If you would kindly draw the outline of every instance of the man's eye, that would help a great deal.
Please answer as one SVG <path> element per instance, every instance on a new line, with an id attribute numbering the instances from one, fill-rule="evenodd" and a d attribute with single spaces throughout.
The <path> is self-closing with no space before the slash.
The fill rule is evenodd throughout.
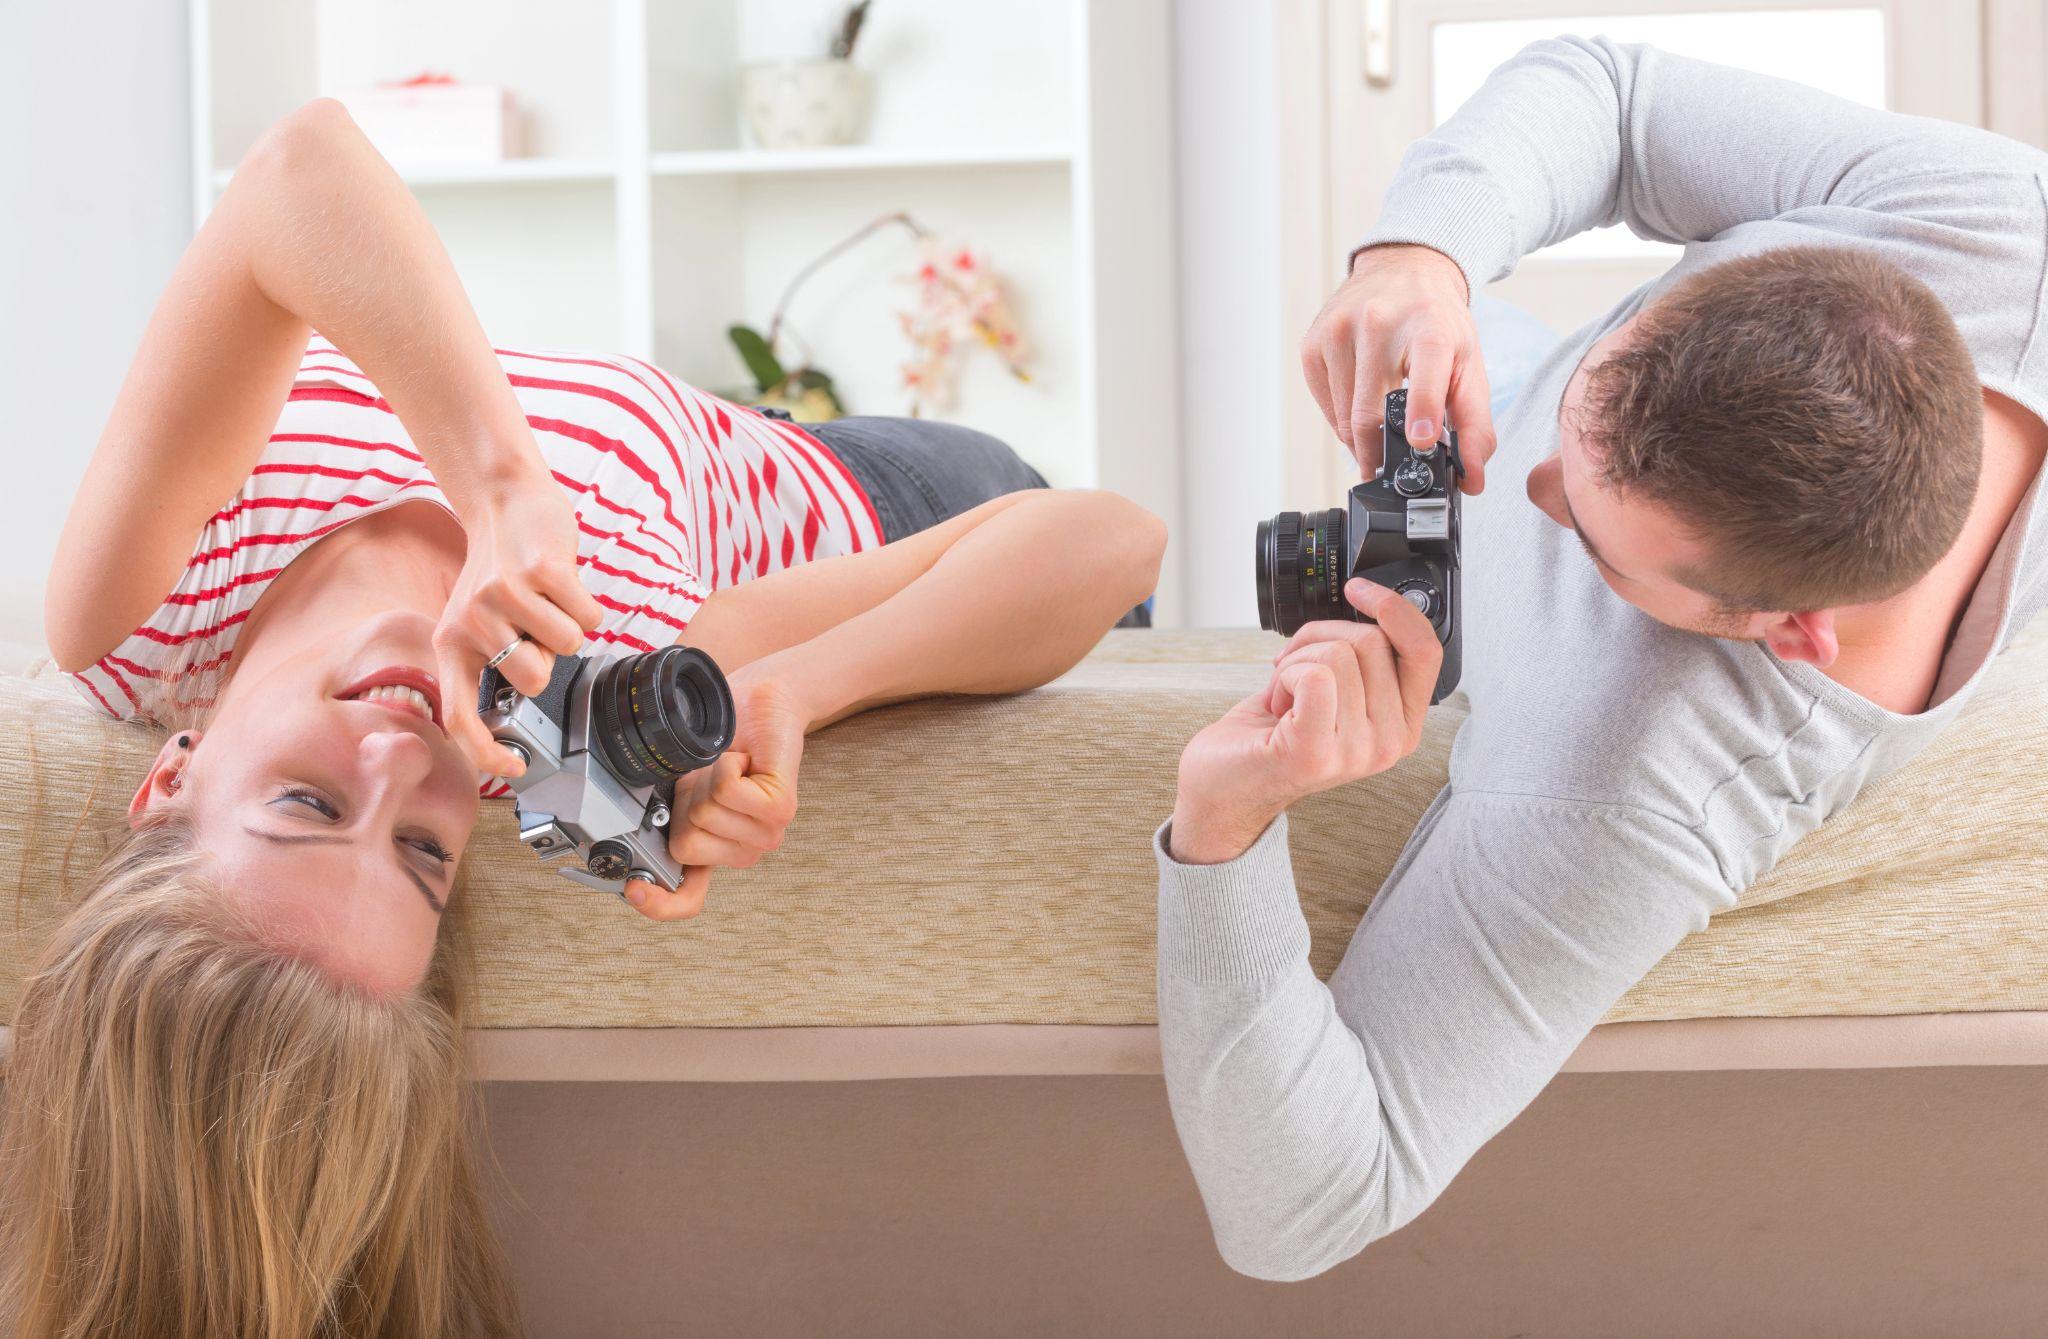
<path id="1" fill-rule="evenodd" d="M 316 792 L 302 787 L 286 786 L 280 790 L 278 800 L 293 803 L 312 810 L 331 820 L 339 819 L 339 812 L 330 802 Z"/>

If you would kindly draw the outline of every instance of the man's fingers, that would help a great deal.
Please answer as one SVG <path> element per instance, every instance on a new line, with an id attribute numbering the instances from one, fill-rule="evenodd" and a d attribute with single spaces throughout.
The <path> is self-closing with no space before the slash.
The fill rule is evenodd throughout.
<path id="1" fill-rule="evenodd" d="M 1362 478 L 1371 478 L 1383 467 L 1385 456 L 1383 434 L 1386 395 L 1401 382 L 1400 354 L 1390 346 L 1362 351 L 1357 363 L 1352 403 L 1352 413 L 1355 450 Z"/>
<path id="2" fill-rule="evenodd" d="M 1324 360 L 1330 400 L 1329 417 L 1334 430 L 1346 449 L 1356 455 L 1361 447 L 1354 434 L 1354 383 L 1357 352 L 1352 333 L 1332 331 L 1326 338 Z"/>
<path id="3" fill-rule="evenodd" d="M 1318 662 L 1303 662 L 1286 667 L 1276 675 L 1275 687 L 1286 700 L 1275 732 L 1283 748 L 1290 752 L 1328 747 L 1335 733 L 1338 713 L 1336 680 L 1329 667 Z"/>
<path id="4" fill-rule="evenodd" d="M 1346 584 L 1345 596 L 1352 605 L 1373 619 L 1391 644 L 1396 663 L 1405 715 L 1410 728 L 1418 731 L 1434 691 L 1442 661 L 1442 647 L 1429 619 L 1395 591 L 1361 579 L 1354 579 Z"/>
<path id="5" fill-rule="evenodd" d="M 711 872 L 709 868 L 697 867 L 686 870 L 683 880 L 675 890 L 667 890 L 646 881 L 630 881 L 624 890 L 627 901 L 644 916 L 657 921 L 672 921 L 692 918 L 703 910 Z"/>
<path id="6" fill-rule="evenodd" d="M 1352 643 L 1363 700 L 1362 716 L 1343 718 L 1345 722 L 1355 722 L 1357 728 L 1347 733 L 1347 744 L 1366 753 L 1365 764 L 1376 770 L 1390 765 L 1404 755 L 1412 734 L 1406 713 L 1396 658 L 1384 630 L 1375 629 L 1373 636 L 1356 638 Z"/>
<path id="7" fill-rule="evenodd" d="M 1303 374 L 1312 398 L 1334 430 L 1337 422 L 1332 401 L 1326 361 L 1324 357 L 1322 330 L 1319 323 L 1304 338 L 1301 359 Z"/>
<path id="8" fill-rule="evenodd" d="M 1452 422 L 1458 427 L 1459 454 L 1467 472 L 1461 486 L 1465 493 L 1475 495 L 1483 490 L 1486 465 L 1497 445 L 1497 436 L 1491 415 L 1490 386 L 1477 350 L 1456 368 L 1449 394 L 1448 407 Z"/>
<path id="9" fill-rule="evenodd" d="M 1276 665 L 1285 661 L 1301 648 L 1323 642 L 1347 641 L 1358 631 L 1360 624 L 1353 620 L 1324 619 L 1301 625 L 1273 660 Z"/>
<path id="10" fill-rule="evenodd" d="M 1407 440 L 1416 447 L 1432 445 L 1440 438 L 1445 418 L 1445 409 L 1452 381 L 1456 344 L 1450 334 L 1433 326 L 1425 326 L 1410 340 L 1406 354 L 1408 387 L 1406 402 L 1407 422 L 1402 426 Z"/>

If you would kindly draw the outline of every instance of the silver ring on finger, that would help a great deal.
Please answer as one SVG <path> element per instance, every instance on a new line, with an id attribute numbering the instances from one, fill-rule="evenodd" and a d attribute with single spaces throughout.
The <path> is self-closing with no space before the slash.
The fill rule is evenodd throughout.
<path id="1" fill-rule="evenodd" d="M 485 665 L 485 670 L 494 670 L 513 654 L 521 646 L 529 640 L 524 634 L 520 634 L 510 643 L 488 660 Z"/>

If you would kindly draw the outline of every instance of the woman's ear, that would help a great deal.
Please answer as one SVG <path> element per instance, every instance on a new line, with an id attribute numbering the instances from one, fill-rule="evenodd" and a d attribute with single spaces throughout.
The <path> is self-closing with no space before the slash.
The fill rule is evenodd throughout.
<path id="1" fill-rule="evenodd" d="M 197 731 L 183 731 L 166 741 L 132 799 L 128 812 L 130 827 L 138 826 L 152 807 L 169 801 L 180 789 L 202 733 Z"/>
<path id="2" fill-rule="evenodd" d="M 1832 611 L 1819 611 L 1770 615 L 1763 635 L 1771 651 L 1783 660 L 1809 663 L 1822 670 L 1832 664 L 1839 654 L 1839 645 Z"/>

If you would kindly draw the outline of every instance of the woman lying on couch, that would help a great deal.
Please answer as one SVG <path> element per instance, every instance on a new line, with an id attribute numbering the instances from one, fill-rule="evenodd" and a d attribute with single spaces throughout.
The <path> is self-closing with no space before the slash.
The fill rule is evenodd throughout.
<path id="1" fill-rule="evenodd" d="M 23 988 L 7 1077 L 7 1317 L 21 1334 L 446 1334 L 509 1331 L 512 1312 L 471 1171 L 460 1056 L 463 979 L 453 875 L 479 811 L 478 773 L 515 775 L 519 765 L 476 721 L 474 687 L 487 661 L 529 694 L 546 683 L 554 654 L 647 650 L 678 639 L 708 651 L 730 675 L 740 720 L 732 752 L 677 788 L 671 850 L 691 871 L 677 891 L 636 884 L 628 899 L 655 920 L 695 915 L 713 866 L 747 865 L 778 845 L 794 811 L 803 732 L 871 706 L 926 694 L 1022 691 L 1064 671 L 1153 587 L 1164 538 L 1158 520 L 1111 494 L 1053 491 L 1003 446 L 975 433 L 904 421 L 854 420 L 809 433 L 699 392 L 632 358 L 494 351 L 417 203 L 335 104 L 314 103 L 271 130 L 238 171 L 162 297 L 67 520 L 49 587 L 50 646 L 92 701 L 113 714 L 176 727 L 133 796 L 132 825 Z"/>

